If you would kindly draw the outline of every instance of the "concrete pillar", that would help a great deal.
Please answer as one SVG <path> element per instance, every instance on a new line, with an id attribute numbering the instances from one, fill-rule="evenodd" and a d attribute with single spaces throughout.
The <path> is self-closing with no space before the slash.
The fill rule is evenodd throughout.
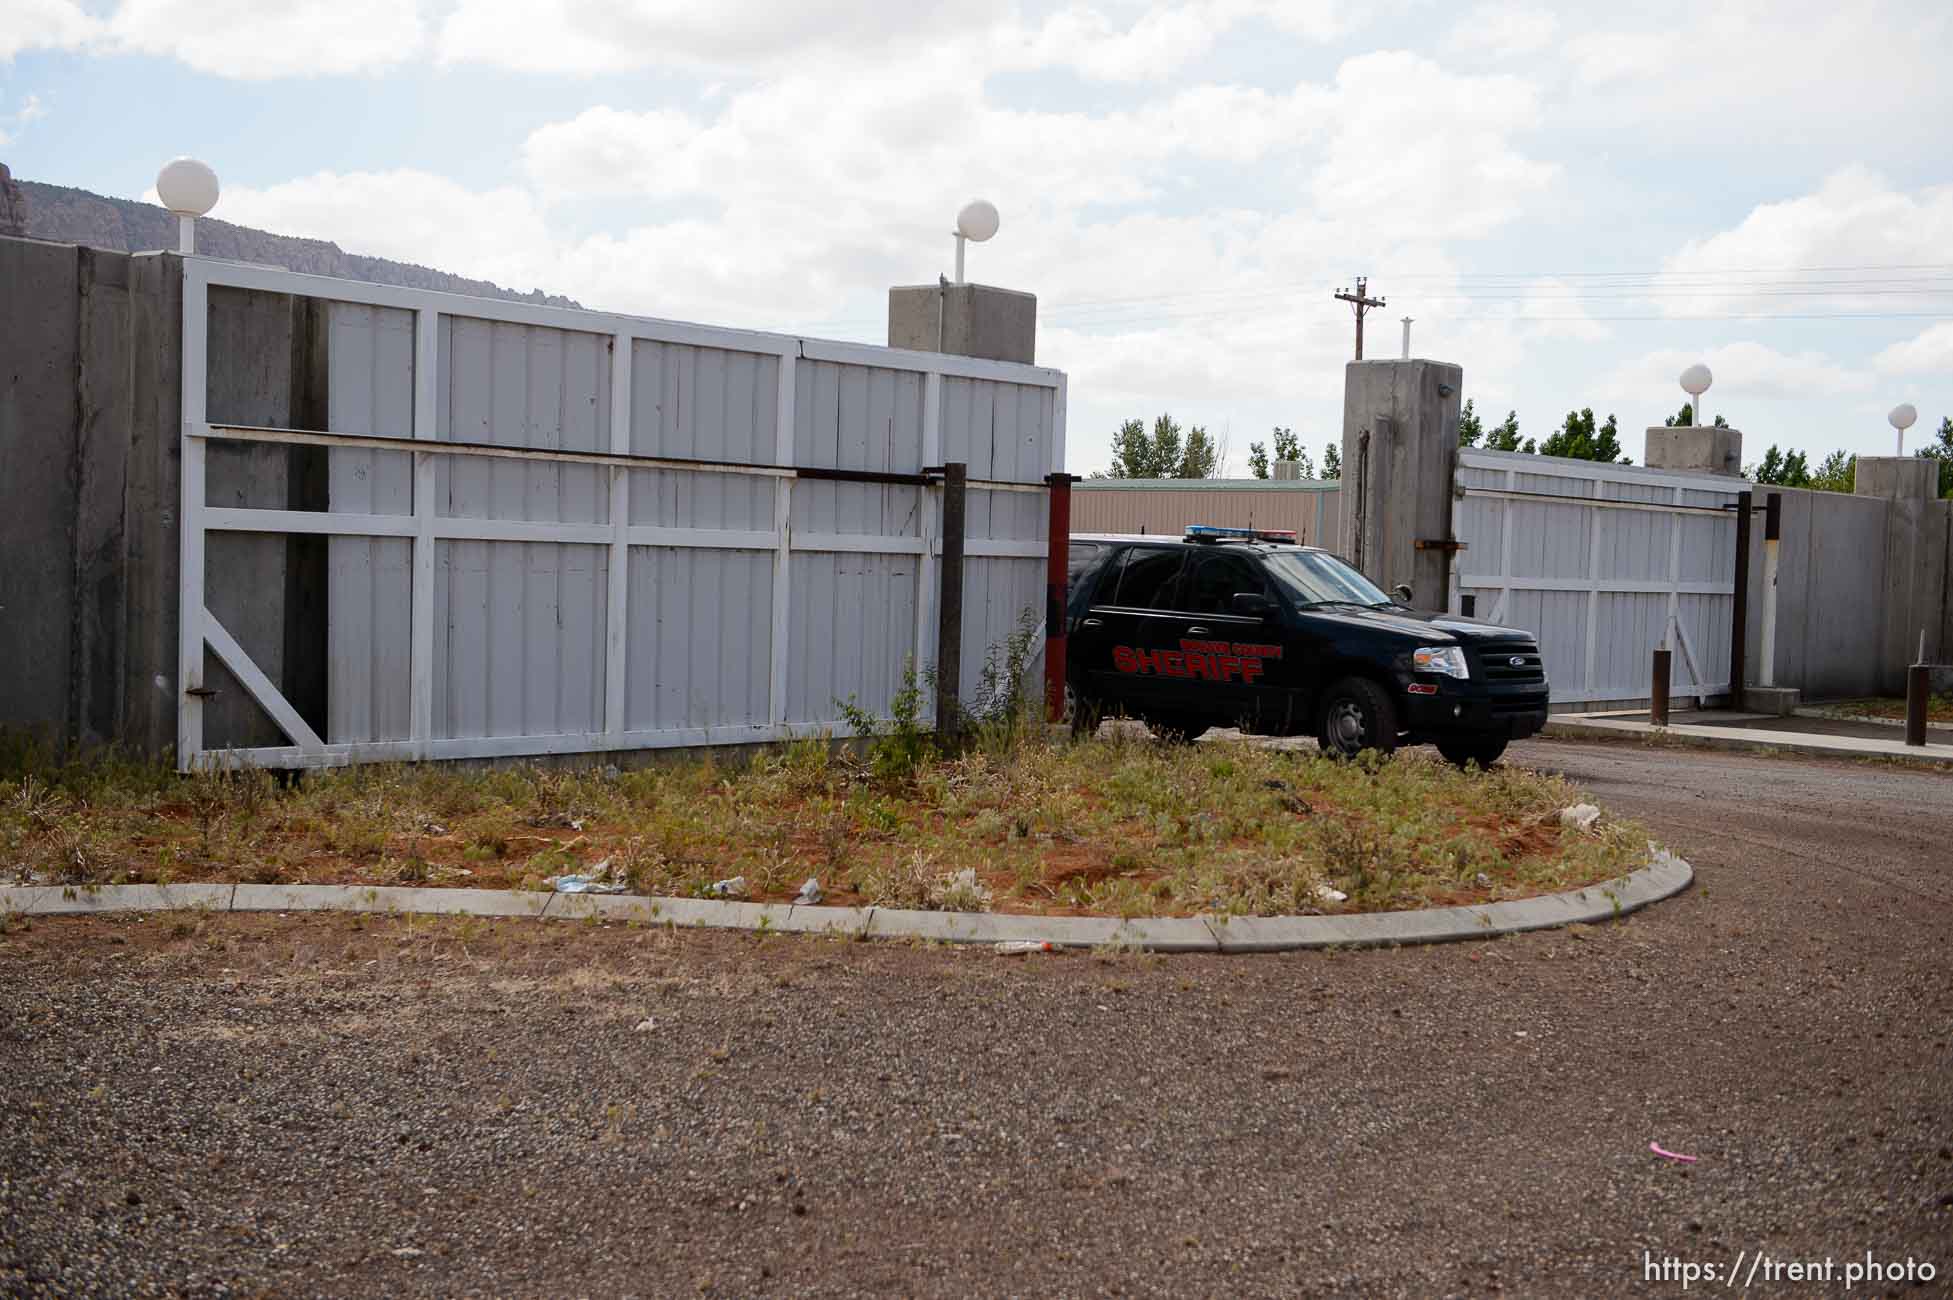
<path id="1" fill-rule="evenodd" d="M 1937 495 L 1938 461 L 1926 457 L 1910 456 L 1903 457 L 1859 456 L 1856 461 L 1854 494 L 1908 501 L 1932 501 Z"/>
<path id="2" fill-rule="evenodd" d="M 1739 477 L 1742 473 L 1742 432 L 1733 428 L 1684 426 L 1680 427 L 1647 427 L 1643 463 L 1651 468 L 1725 475 Z"/>
<path id="3" fill-rule="evenodd" d="M 1947 662 L 1949 655 L 1945 640 L 1948 563 L 1945 516 L 1936 502 L 1938 462 L 1928 458 L 1860 456 L 1857 460 L 1854 495 L 1887 500 L 1882 618 L 1877 645 L 1878 690 L 1892 695 L 1904 691 L 1905 667 L 1918 657 L 1923 636 L 1927 662 Z"/>
<path id="4" fill-rule="evenodd" d="M 1035 362 L 1036 296 L 1028 293 L 971 283 L 891 287 L 889 291 L 888 346 L 1029 364 Z"/>
<path id="5" fill-rule="evenodd" d="M 0 164 L 0 237 L 25 237 L 28 232 L 27 202 L 23 189 L 12 179 L 10 171 L 5 164 Z"/>
<path id="6" fill-rule="evenodd" d="M 40 744 L 58 748 L 67 745 L 73 635 L 76 484 L 79 476 L 75 428 L 78 315 L 78 259 L 75 247 L 19 240 L 0 241 L 0 412 L 0 558 L 0 657 L 7 667 L 0 675 L 0 727 L 31 735 Z"/>
<path id="7" fill-rule="evenodd" d="M 1463 369 L 1453 364 L 1414 359 L 1348 362 L 1342 440 L 1342 497 L 1337 546 L 1340 554 L 1387 591 L 1398 583 L 1410 584 L 1417 609 L 1447 609 L 1453 556 L 1452 508 Z"/>

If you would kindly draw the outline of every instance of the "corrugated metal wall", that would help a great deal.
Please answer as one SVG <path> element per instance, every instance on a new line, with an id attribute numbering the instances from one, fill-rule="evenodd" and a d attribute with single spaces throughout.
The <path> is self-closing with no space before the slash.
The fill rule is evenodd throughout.
<path id="1" fill-rule="evenodd" d="M 1073 532 L 1146 533 L 1178 534 L 1189 524 L 1294 529 L 1303 544 L 1333 547 L 1339 518 L 1340 490 L 1335 483 L 1320 484 L 1311 481 L 1279 482 L 1272 480 L 1160 480 L 1126 481 L 1086 480 L 1073 485 L 1072 524 Z"/>
<path id="2" fill-rule="evenodd" d="M 707 545 L 629 545 L 623 729 L 635 733 L 770 725 L 777 497 L 791 491 L 786 723 L 835 724 L 842 699 L 884 715 L 908 665 L 933 657 L 933 621 L 922 617 L 926 497 L 920 486 L 796 480 L 662 469 L 628 471 L 629 526 L 725 534 Z M 434 554 L 433 738 L 573 736 L 604 731 L 610 546 L 594 533 L 588 542 L 522 540 L 521 523 L 611 525 L 608 467 L 435 456 L 436 515 L 484 522 L 482 538 L 441 538 Z M 596 452 L 612 449 L 613 335 L 441 313 L 438 319 L 436 440 Z M 773 465 L 779 450 L 780 355 L 636 338 L 630 359 L 630 452 Z M 333 537 L 328 598 L 329 744 L 399 740 L 409 736 L 413 540 L 399 537 Z M 918 473 L 924 467 L 927 375 L 915 369 L 802 358 L 794 363 L 791 452 L 795 466 Z M 962 694 L 972 697 L 987 651 L 1043 605 L 1041 557 L 987 554 L 985 543 L 1020 543 L 1042 553 L 1047 506 L 1043 495 L 971 489 L 968 500 Z M 415 311 L 335 302 L 328 308 L 328 428 L 337 433 L 412 435 L 415 381 Z M 1059 429 L 1055 387 L 944 375 L 940 381 L 939 462 L 965 460 L 970 478 L 1038 482 L 1050 470 Z M 335 447 L 329 454 L 331 512 L 412 515 L 413 456 Z"/>
<path id="3" fill-rule="evenodd" d="M 1707 476 L 1477 450 L 1461 452 L 1456 477 L 1466 494 L 1454 504 L 1454 536 L 1466 545 L 1455 563 L 1451 609 L 1459 609 L 1461 596 L 1474 596 L 1476 615 L 1537 634 L 1556 703 L 1646 699 L 1652 651 L 1676 624 L 1671 686 L 1676 695 L 1720 694 L 1728 689 L 1733 588 L 1734 519 L 1721 509 L 1747 484 L 1729 479 L 1727 487 Z M 1594 506 L 1591 501 L 1644 502 L 1658 509 L 1640 510 Z"/>

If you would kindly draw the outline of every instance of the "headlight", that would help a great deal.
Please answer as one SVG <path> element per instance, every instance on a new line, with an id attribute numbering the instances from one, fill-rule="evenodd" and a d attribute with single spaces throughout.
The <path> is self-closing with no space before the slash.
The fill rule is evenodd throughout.
<path id="1" fill-rule="evenodd" d="M 1432 673 L 1464 679 L 1470 676 L 1463 649 L 1455 644 L 1450 646 L 1421 647 L 1414 650 L 1413 659 L 1415 669 L 1420 672 Z"/>

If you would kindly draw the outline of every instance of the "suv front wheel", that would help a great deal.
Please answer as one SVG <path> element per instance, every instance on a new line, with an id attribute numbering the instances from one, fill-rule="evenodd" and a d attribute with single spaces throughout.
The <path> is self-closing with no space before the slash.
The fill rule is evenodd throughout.
<path id="1" fill-rule="evenodd" d="M 1348 759 L 1367 748 L 1386 755 L 1396 749 L 1398 737 L 1397 711 L 1388 693 L 1374 681 L 1360 677 L 1347 677 L 1335 683 L 1324 695 L 1317 737 L 1322 752 L 1332 757 Z"/>

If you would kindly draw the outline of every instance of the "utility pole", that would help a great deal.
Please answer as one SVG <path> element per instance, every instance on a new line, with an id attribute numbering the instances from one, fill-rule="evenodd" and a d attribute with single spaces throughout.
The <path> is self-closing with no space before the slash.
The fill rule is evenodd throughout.
<path id="1" fill-rule="evenodd" d="M 1355 317 L 1355 360 L 1363 359 L 1363 320 L 1368 309 L 1386 306 L 1385 300 L 1380 297 L 1374 299 L 1367 296 L 1367 277 L 1357 277 L 1355 294 L 1346 289 L 1339 289 L 1334 295 L 1335 299 L 1352 303 Z"/>

